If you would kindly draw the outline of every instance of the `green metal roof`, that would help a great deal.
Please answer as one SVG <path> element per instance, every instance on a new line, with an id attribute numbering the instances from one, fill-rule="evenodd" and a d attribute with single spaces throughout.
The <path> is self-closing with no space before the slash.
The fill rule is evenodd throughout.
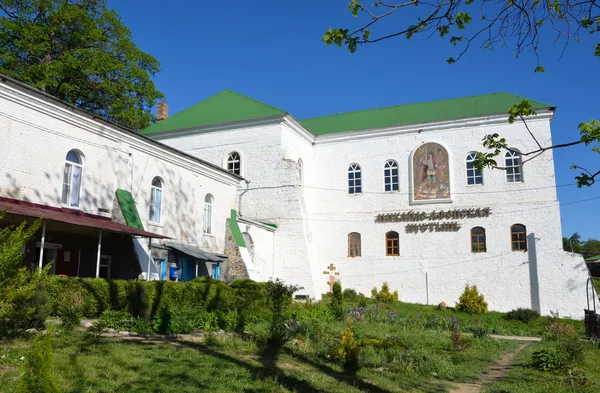
<path id="1" fill-rule="evenodd" d="M 183 129 L 236 121 L 279 115 L 285 115 L 287 112 L 230 90 L 225 90 L 213 96 L 212 96 L 201 102 L 161 121 L 155 123 L 149 127 L 139 132 L 142 134 L 151 134 L 156 132 Z"/>
<path id="2" fill-rule="evenodd" d="M 300 121 L 311 133 L 317 136 L 342 132 L 363 130 L 451 120 L 497 114 L 508 114 L 509 109 L 515 104 L 522 102 L 526 98 L 508 93 L 494 93 L 489 94 L 402 105 L 373 109 L 305 119 Z M 555 106 L 532 100 L 528 100 L 534 109 L 553 108 Z"/>
<path id="3" fill-rule="evenodd" d="M 122 211 L 126 222 L 129 227 L 136 228 L 144 231 L 143 225 L 137 210 L 132 194 L 128 191 L 120 189 L 117 189 L 116 192 L 117 198 Z"/>

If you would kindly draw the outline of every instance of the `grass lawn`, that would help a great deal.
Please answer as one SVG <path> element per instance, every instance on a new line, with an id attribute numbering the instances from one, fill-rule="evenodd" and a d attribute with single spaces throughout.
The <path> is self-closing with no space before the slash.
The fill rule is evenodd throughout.
<path id="1" fill-rule="evenodd" d="M 367 392 L 383 393 L 408 391 L 423 392 L 448 392 L 448 380 L 471 381 L 503 352 L 514 348 L 515 343 L 488 339 L 472 340 L 468 348 L 461 352 L 452 352 L 447 333 L 426 331 L 418 333 L 407 333 L 403 336 L 410 344 L 406 361 L 398 363 L 394 358 L 399 353 L 368 351 L 364 353 L 363 368 L 355 375 L 346 373 L 337 365 L 318 356 L 317 341 L 305 340 L 302 346 L 289 344 L 276 353 L 264 353 L 252 342 L 243 341 L 235 336 L 218 336 L 216 345 L 185 343 L 181 345 L 146 343 L 98 337 L 83 333 L 61 334 L 54 339 L 55 359 L 55 374 L 64 393 L 87 392 L 194 392 L 202 391 L 237 392 Z M 0 393 L 14 392 L 19 373 L 20 357 L 24 356 L 31 340 L 14 340 L 0 344 L 0 356 L 5 355 L 0 361 Z"/>
<path id="2" fill-rule="evenodd" d="M 547 341 L 531 346 L 519 354 L 514 366 L 503 381 L 485 387 L 483 393 L 545 393 L 549 392 L 556 393 L 588 393 L 600 391 L 600 348 L 593 348 L 590 344 L 586 348 L 583 361 L 571 375 L 580 376 L 570 380 L 566 370 L 551 372 L 538 371 L 530 368 L 532 352 L 545 348 L 551 349 L 555 346 Z M 585 376 L 585 384 L 581 377 Z"/>

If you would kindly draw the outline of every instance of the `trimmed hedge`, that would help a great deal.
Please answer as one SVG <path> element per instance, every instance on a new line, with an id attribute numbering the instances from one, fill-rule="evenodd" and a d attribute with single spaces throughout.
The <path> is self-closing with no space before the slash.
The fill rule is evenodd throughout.
<path id="1" fill-rule="evenodd" d="M 159 312 L 164 309 L 175 310 L 191 310 L 222 311 L 236 310 L 243 313 L 261 313 L 268 310 L 266 284 L 254 282 L 250 280 L 238 280 L 228 285 L 222 281 L 214 280 L 208 277 L 197 278 L 190 282 L 152 281 L 133 281 L 92 278 L 72 278 L 53 276 L 49 278 L 47 288 L 49 300 L 50 315 L 57 315 L 59 294 L 69 292 L 82 291 L 84 298 L 81 312 L 85 318 L 98 318 L 105 310 L 120 311 L 125 311 L 135 317 L 150 319 L 157 317 Z"/>

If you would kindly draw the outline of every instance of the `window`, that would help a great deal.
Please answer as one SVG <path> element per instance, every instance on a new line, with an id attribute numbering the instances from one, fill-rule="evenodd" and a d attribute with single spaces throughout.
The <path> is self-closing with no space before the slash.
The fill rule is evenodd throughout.
<path id="1" fill-rule="evenodd" d="M 239 153 L 235 152 L 233 152 L 229 154 L 227 162 L 227 170 L 235 174 L 240 175 L 241 175 L 241 161 Z"/>
<path id="2" fill-rule="evenodd" d="M 511 226 L 511 247 L 512 251 L 527 251 L 526 227 L 521 224 L 515 224 Z"/>
<path id="3" fill-rule="evenodd" d="M 81 184 L 83 169 L 83 160 L 81 155 L 75 151 L 72 150 L 67 153 L 64 171 L 62 193 L 61 204 L 71 207 L 79 207 Z"/>
<path id="4" fill-rule="evenodd" d="M 398 166 L 397 162 L 393 160 L 390 160 L 385 163 L 384 168 L 384 189 L 386 192 L 391 191 L 398 191 L 399 189 L 398 170 Z"/>
<path id="5" fill-rule="evenodd" d="M 386 233 L 386 256 L 399 256 L 399 235 L 398 233 L 394 231 L 389 231 L 391 232 Z"/>
<path id="6" fill-rule="evenodd" d="M 506 176 L 507 182 L 522 182 L 522 175 L 521 154 L 516 151 L 508 151 L 505 156 L 505 160 Z"/>
<path id="7" fill-rule="evenodd" d="M 359 194 L 362 192 L 361 179 L 361 167 L 357 164 L 351 164 L 348 169 L 348 194 Z"/>
<path id="8" fill-rule="evenodd" d="M 149 218 L 151 222 L 157 223 L 161 223 L 162 201 L 162 197 L 163 189 L 162 182 L 157 176 L 152 180 L 151 187 L 151 192 L 150 205 Z"/>
<path id="9" fill-rule="evenodd" d="M 473 162 L 477 157 L 477 152 L 472 152 L 467 155 L 466 161 L 466 167 L 467 185 L 483 185 L 483 179 L 481 171 L 474 166 Z"/>
<path id="10" fill-rule="evenodd" d="M 99 277 L 102 278 L 106 278 L 106 279 L 110 278 L 111 272 L 110 274 L 111 260 L 111 256 L 103 255 L 100 258 L 100 264 Z"/>
<path id="11" fill-rule="evenodd" d="M 205 195 L 204 208 L 204 214 L 203 233 L 210 235 L 212 234 L 212 227 L 213 207 L 214 197 L 210 194 Z"/>
<path id="12" fill-rule="evenodd" d="M 242 236 L 246 245 L 246 247 L 248 251 L 251 256 L 254 254 L 254 244 L 253 240 L 251 236 L 248 232 L 244 232 L 243 231 Z"/>
<path id="13" fill-rule="evenodd" d="M 471 251 L 474 253 L 479 253 L 486 252 L 486 240 L 485 229 L 481 227 L 475 227 L 471 229 Z"/>
<path id="14" fill-rule="evenodd" d="M 351 257 L 360 257 L 361 255 L 361 236 L 359 233 L 353 232 L 348 235 L 348 256 Z"/>
<path id="15" fill-rule="evenodd" d="M 302 159 L 298 159 L 298 166 L 299 184 L 302 185 L 303 185 L 303 167 L 303 163 Z"/>

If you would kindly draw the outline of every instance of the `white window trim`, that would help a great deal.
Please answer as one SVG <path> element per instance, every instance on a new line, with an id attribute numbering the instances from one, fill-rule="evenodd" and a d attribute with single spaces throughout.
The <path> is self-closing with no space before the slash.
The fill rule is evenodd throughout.
<path id="1" fill-rule="evenodd" d="M 213 195 L 209 193 L 205 195 L 203 215 L 204 215 L 203 220 L 203 235 L 208 236 L 214 237 L 214 203 L 215 199 Z M 210 221 L 209 226 L 210 232 L 206 232 L 206 226 L 207 218 L 206 220 L 207 205 L 211 206 L 210 207 Z M 206 201 L 207 197 L 211 198 L 210 199 L 210 203 Z"/>
<path id="2" fill-rule="evenodd" d="M 150 208 L 154 206 L 153 202 L 153 198 L 152 196 L 154 191 L 159 189 L 161 190 L 160 213 L 159 221 L 154 221 L 154 217 L 151 217 L 150 211 L 148 211 L 148 224 L 158 227 L 164 227 L 164 217 L 165 195 L 165 189 L 164 185 L 165 183 L 161 177 L 156 176 L 151 180 L 158 179 L 161 184 L 161 187 L 154 186 L 151 182 L 150 190 L 150 194 L 149 207 Z"/>
<path id="3" fill-rule="evenodd" d="M 61 184 L 61 189 L 60 206 L 64 208 L 75 210 L 82 210 L 81 205 L 84 187 L 83 186 L 84 172 L 84 168 L 85 164 L 84 157 L 82 153 L 75 149 L 72 149 L 67 152 L 67 156 L 72 150 L 76 154 L 81 162 L 81 165 L 67 160 L 65 155 Z M 78 202 L 78 206 L 71 206 L 71 202 L 70 197 L 73 181 L 73 172 L 71 169 L 71 174 L 69 188 L 69 192 L 67 195 L 68 199 L 66 205 L 63 201 L 62 195 L 64 184 L 64 171 L 67 164 L 72 166 L 76 166 L 80 168 L 80 175 L 81 177 L 79 185 Z"/>
<path id="4" fill-rule="evenodd" d="M 507 154 L 517 154 L 519 155 L 519 165 L 516 167 L 520 168 L 520 181 L 508 181 L 508 173 L 505 169 L 504 172 L 504 179 L 506 184 L 520 184 L 524 183 L 523 159 L 523 155 L 520 151 L 516 149 L 511 149 L 514 151 L 507 151 L 504 155 L 503 157 L 504 161 L 503 163 L 505 168 L 509 168 L 506 165 Z M 509 158 L 514 158 L 514 155 L 513 155 Z M 515 166 L 511 166 L 511 168 L 515 168 Z"/>
<path id="5" fill-rule="evenodd" d="M 384 192 L 387 194 L 392 194 L 400 192 L 400 174 L 398 161 L 392 159 L 388 159 L 384 164 L 383 177 Z M 387 165 L 392 162 L 395 163 L 397 172 L 398 172 L 398 176 L 397 174 L 398 180 L 397 185 L 398 189 L 396 190 L 385 191 L 386 183 L 386 170 L 390 169 L 390 174 L 392 169 L 392 167 L 388 168 Z M 393 181 L 391 181 L 390 185 L 393 185 Z M 394 176 L 390 175 L 390 178 Z"/>
<path id="6" fill-rule="evenodd" d="M 362 177 L 362 168 L 359 164 L 355 163 L 351 163 L 347 168 L 346 173 L 346 185 L 347 195 L 354 196 L 358 195 L 362 195 L 363 186 Z M 356 184 L 356 173 L 360 174 L 360 181 L 361 183 L 360 188 L 360 192 L 350 192 L 351 187 L 350 184 L 350 180 L 348 176 L 352 171 L 355 175 L 353 179 L 354 183 L 352 187 L 355 191 L 357 187 Z M 351 167 L 356 167 L 356 168 L 351 170 Z"/>
<path id="7" fill-rule="evenodd" d="M 225 157 L 225 161 L 224 166 L 225 170 L 235 174 L 235 172 L 229 169 L 229 165 L 230 161 L 235 163 L 235 160 L 230 160 L 230 159 L 233 154 L 237 154 L 238 158 L 239 170 L 239 176 L 243 176 L 243 169 L 244 169 L 242 165 L 242 154 L 238 151 L 230 151 Z"/>
<path id="8" fill-rule="evenodd" d="M 468 173 L 469 169 L 467 168 L 467 164 L 474 161 L 474 159 L 470 159 L 471 154 L 477 154 L 477 152 L 473 151 L 468 153 L 466 158 L 465 161 L 465 182 L 466 186 L 471 187 L 480 187 L 484 185 L 485 181 L 483 175 L 483 171 L 480 171 L 482 183 L 480 184 L 475 183 L 473 184 L 469 184 L 468 179 L 469 181 L 469 177 Z"/>

